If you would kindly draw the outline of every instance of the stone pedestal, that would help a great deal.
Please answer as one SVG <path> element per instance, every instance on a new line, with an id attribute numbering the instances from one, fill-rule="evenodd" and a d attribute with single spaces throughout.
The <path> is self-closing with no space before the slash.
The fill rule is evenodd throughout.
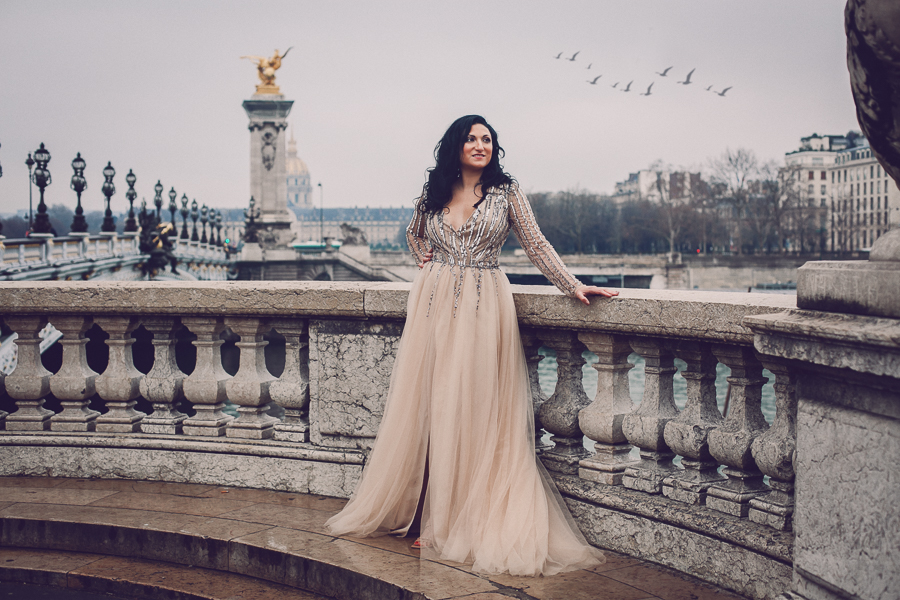
<path id="1" fill-rule="evenodd" d="M 259 242 L 262 247 L 289 247 L 293 239 L 290 223 L 295 219 L 287 207 L 286 150 L 286 121 L 294 101 L 286 100 L 282 94 L 257 94 L 242 103 L 249 120 L 250 139 L 250 194 L 255 200 L 261 215 L 256 220 L 259 236 Z"/>

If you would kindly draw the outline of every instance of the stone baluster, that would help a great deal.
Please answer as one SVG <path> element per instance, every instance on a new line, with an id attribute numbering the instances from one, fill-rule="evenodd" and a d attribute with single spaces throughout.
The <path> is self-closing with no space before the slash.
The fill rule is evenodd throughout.
<path id="1" fill-rule="evenodd" d="M 609 334 L 581 332 L 577 337 L 599 358 L 593 367 L 598 373 L 597 391 L 593 402 L 579 412 L 579 425 L 587 437 L 594 441 L 594 455 L 580 461 L 578 474 L 581 478 L 609 485 L 621 485 L 625 468 L 636 462 L 629 457 L 633 446 L 629 444 L 622 429 L 624 418 L 635 408 L 630 395 L 628 373 L 634 366 L 627 360 L 632 350 L 625 338 Z"/>
<path id="2" fill-rule="evenodd" d="M 6 417 L 6 429 L 10 431 L 37 431 L 48 430 L 53 412 L 43 408 L 45 398 L 50 392 L 49 380 L 51 373 L 44 368 L 41 361 L 40 345 L 41 341 L 39 334 L 46 324 L 47 318 L 40 316 L 11 316 L 5 318 L 7 325 L 19 335 L 15 341 L 17 348 L 17 367 L 5 380 L 6 391 L 16 402 L 17 410 Z"/>
<path id="3" fill-rule="evenodd" d="M 269 395 L 273 401 L 285 410 L 284 421 L 274 425 L 274 438 L 281 441 L 302 442 L 309 442 L 309 423 L 308 419 L 309 399 L 309 345 L 307 321 L 299 319 L 276 319 L 269 324 L 285 338 L 285 367 L 280 377 L 269 384 Z"/>
<path id="4" fill-rule="evenodd" d="M 222 410 L 227 399 L 226 382 L 231 378 L 222 367 L 220 348 L 223 342 L 219 337 L 225 327 L 221 320 L 213 317 L 181 317 L 182 324 L 198 337 L 192 343 L 196 348 L 196 365 L 194 371 L 184 379 L 182 385 L 185 398 L 194 405 L 195 415 L 186 419 L 183 425 L 183 434 L 201 436 L 216 437 L 225 435 L 225 426 L 235 417 L 225 414 Z"/>
<path id="5" fill-rule="evenodd" d="M 672 462 L 674 454 L 664 440 L 664 431 L 666 424 L 676 417 L 678 412 L 674 402 L 673 377 L 676 370 L 673 355 L 662 340 L 636 337 L 630 340 L 631 347 L 645 359 L 645 376 L 643 396 L 639 406 L 624 418 L 623 431 L 628 441 L 640 449 L 640 463 L 626 468 L 622 482 L 625 487 L 655 494 L 661 493 L 663 480 L 678 471 Z"/>
<path id="6" fill-rule="evenodd" d="M 797 385 L 796 376 L 786 363 L 774 358 L 760 355 L 759 357 L 764 366 L 775 375 L 776 414 L 772 425 L 769 429 L 754 440 L 751 446 L 751 452 L 760 471 L 769 477 L 768 485 L 773 490 L 769 493 L 750 500 L 749 519 L 785 531 L 791 530 L 794 505 L 794 465 L 793 461 L 796 444 L 796 423 L 798 403 L 796 389 Z"/>
<path id="7" fill-rule="evenodd" d="M 53 316 L 53 326 L 64 335 L 59 341 L 62 348 L 62 363 L 59 371 L 50 377 L 50 389 L 54 396 L 60 400 L 63 410 L 51 418 L 51 431 L 94 431 L 99 413 L 89 409 L 90 400 L 95 395 L 95 380 L 99 375 L 88 366 L 86 348 L 87 340 L 85 333 L 91 325 L 91 319 L 80 316 Z"/>
<path id="8" fill-rule="evenodd" d="M 187 417 L 178 410 L 178 404 L 184 397 L 182 388 L 184 375 L 177 365 L 175 351 L 176 340 L 173 334 L 180 328 L 174 317 L 153 316 L 143 318 L 143 325 L 153 335 L 154 361 L 152 369 L 141 379 L 140 386 L 141 395 L 153 404 L 153 412 L 142 420 L 141 428 L 144 433 L 163 434 L 182 434 L 183 424 Z"/>
<path id="9" fill-rule="evenodd" d="M 96 427 L 97 432 L 140 432 L 140 422 L 146 415 L 133 408 L 140 393 L 140 381 L 143 375 L 134 367 L 131 348 L 135 340 L 130 336 L 139 324 L 137 318 L 124 316 L 94 317 L 94 322 L 110 336 L 105 342 L 109 349 L 109 361 L 105 370 L 96 380 L 96 389 L 98 394 L 104 401 L 108 411 L 97 418 Z"/>
<path id="10" fill-rule="evenodd" d="M 718 472 L 718 462 L 709 454 L 708 433 L 722 424 L 723 418 L 718 409 L 715 386 L 717 361 L 707 343 L 691 342 L 677 342 L 673 348 L 675 356 L 685 361 L 688 366 L 680 373 L 686 381 L 687 401 L 685 407 L 676 418 L 666 424 L 664 431 L 664 439 L 671 450 L 682 456 L 683 470 L 663 480 L 663 494 L 672 499 L 692 505 L 705 505 L 708 487 L 725 479 Z"/>
<path id="11" fill-rule="evenodd" d="M 585 348 L 574 331 L 540 331 L 540 339 L 549 347 L 556 351 L 558 380 L 552 396 L 540 406 L 539 417 L 544 429 L 552 434 L 551 440 L 556 444 L 553 448 L 545 451 L 540 455 L 547 469 L 567 474 L 577 474 L 579 461 L 589 454 L 583 445 L 583 435 L 578 422 L 578 412 L 590 402 L 584 390 L 582 368 L 585 362 L 582 353 Z"/>
<path id="12" fill-rule="evenodd" d="M 749 500 L 769 491 L 751 453 L 751 444 L 768 426 L 761 411 L 761 388 L 767 381 L 762 372 L 762 366 L 756 357 L 753 348 L 747 347 L 717 345 L 712 349 L 716 357 L 731 369 L 731 376 L 726 379 L 732 385 L 728 412 L 723 424 L 710 432 L 708 438 L 710 452 L 715 459 L 726 466 L 723 472 L 729 480 L 709 487 L 706 506 L 739 517 L 747 517 L 749 510 Z"/>
<path id="13" fill-rule="evenodd" d="M 238 373 L 226 382 L 226 389 L 229 400 L 237 406 L 238 418 L 227 425 L 226 434 L 229 437 L 252 439 L 270 439 L 274 433 L 273 425 L 279 420 L 267 414 L 268 405 L 272 400 L 269 393 L 269 385 L 275 379 L 266 368 L 264 349 L 268 342 L 263 339 L 264 332 L 270 328 L 259 318 L 226 317 L 225 325 L 241 338 L 236 344 L 240 351 L 240 359 Z"/>
<path id="14" fill-rule="evenodd" d="M 536 331 L 530 328 L 520 328 L 520 334 L 523 346 L 528 373 L 532 399 L 535 429 L 535 442 L 537 451 L 542 452 L 554 446 L 543 441 L 543 428 L 539 417 L 541 405 L 548 400 L 541 387 L 538 370 L 539 362 L 545 358 L 538 351 L 542 345 Z"/>

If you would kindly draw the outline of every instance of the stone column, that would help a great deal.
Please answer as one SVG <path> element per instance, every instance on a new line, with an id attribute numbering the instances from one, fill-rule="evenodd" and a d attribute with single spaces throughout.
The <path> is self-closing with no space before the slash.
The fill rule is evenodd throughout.
<path id="1" fill-rule="evenodd" d="M 581 478 L 609 485 L 621 485 L 625 468 L 637 462 L 629 457 L 633 446 L 629 444 L 622 429 L 624 419 L 634 408 L 630 394 L 628 373 L 634 366 L 627 360 L 632 350 L 625 338 L 609 334 L 583 332 L 578 334 L 579 340 L 585 344 L 589 350 L 598 356 L 598 361 L 592 366 L 598 373 L 597 389 L 594 401 L 579 412 L 579 425 L 584 434 L 594 442 L 594 455 L 580 461 L 578 473 Z"/>
<path id="2" fill-rule="evenodd" d="M 729 481 L 709 487 L 706 504 L 711 508 L 740 517 L 747 517 L 750 507 L 749 502 L 752 498 L 768 492 L 769 488 L 763 482 L 763 475 L 758 469 L 751 453 L 751 444 L 768 426 L 761 412 L 761 388 L 768 380 L 762 376 L 762 366 L 751 347 L 716 345 L 713 349 L 714 355 L 731 369 L 731 376 L 726 379 L 731 385 L 730 405 L 724 423 L 709 433 L 708 439 L 710 452 L 715 459 L 727 467 L 723 470 Z"/>
<path id="3" fill-rule="evenodd" d="M 17 367 L 5 380 L 6 390 L 10 397 L 16 400 L 17 410 L 6 417 L 6 430 L 11 431 L 40 431 L 50 429 L 50 418 L 55 413 L 43 408 L 45 398 L 50 392 L 49 380 L 51 373 L 44 368 L 41 361 L 39 332 L 46 326 L 47 320 L 44 316 L 9 316 L 5 318 L 7 325 L 19 335 L 15 341 L 17 349 Z"/>
<path id="4" fill-rule="evenodd" d="M 307 321 L 299 319 L 277 319 L 270 322 L 273 328 L 285 337 L 285 365 L 281 377 L 269 384 L 269 397 L 285 410 L 284 421 L 274 425 L 274 438 L 280 441 L 309 442 L 309 422 L 308 418 L 309 402 L 309 343 Z"/>
<path id="5" fill-rule="evenodd" d="M 583 434 L 578 423 L 578 412 L 590 403 L 583 387 L 582 367 L 585 361 L 581 354 L 585 348 L 574 331 L 557 331 L 543 330 L 538 333 L 541 340 L 549 347 L 555 350 L 557 355 L 557 382 L 553 395 L 540 407 L 539 416 L 543 427 L 552 435 L 551 439 L 556 446 L 542 453 L 541 458 L 548 469 L 567 474 L 577 474 L 579 461 L 588 454 L 583 445 Z"/>
<path id="6" fill-rule="evenodd" d="M 187 417 L 178 410 L 178 404 L 184 397 L 182 388 L 184 375 L 178 367 L 176 362 L 174 333 L 180 328 L 174 317 L 152 316 L 143 319 L 143 325 L 153 335 L 154 361 L 152 369 L 141 379 L 140 386 L 141 395 L 153 404 L 153 413 L 142 420 L 142 431 L 146 433 L 175 435 L 182 433 L 183 423 Z"/>
<path id="7" fill-rule="evenodd" d="M 538 351 L 542 344 L 535 330 L 528 328 L 519 328 L 528 372 L 532 398 L 535 429 L 536 452 L 542 452 L 553 447 L 553 446 L 542 441 L 543 429 L 539 416 L 540 408 L 547 399 L 541 387 L 538 370 L 539 362 L 545 358 Z"/>
<path id="8" fill-rule="evenodd" d="M 750 500 L 749 517 L 751 521 L 758 522 L 780 530 L 788 531 L 792 529 L 792 520 L 794 508 L 794 455 L 796 447 L 797 389 L 797 376 L 787 362 L 771 357 L 761 355 L 759 358 L 764 366 L 775 375 L 776 414 L 772 426 L 752 442 L 751 452 L 756 463 L 762 473 L 769 476 L 768 486 L 773 490 L 769 493 Z"/>
<path id="9" fill-rule="evenodd" d="M 99 413 L 89 409 L 90 399 L 95 395 L 95 380 L 99 375 L 88 366 L 86 350 L 87 339 L 85 335 L 91 324 L 91 319 L 80 316 L 53 316 L 53 325 L 64 335 L 59 341 L 63 351 L 61 370 L 50 377 L 50 389 L 54 396 L 61 401 L 63 410 L 51 418 L 51 429 L 55 431 L 94 431 Z"/>
<path id="10" fill-rule="evenodd" d="M 623 431 L 628 441 L 640 449 L 640 462 L 636 465 L 626 468 L 623 479 L 623 485 L 628 488 L 655 494 L 661 493 L 663 480 L 677 470 L 672 461 L 674 454 L 665 442 L 664 431 L 666 424 L 677 416 L 678 412 L 674 402 L 673 377 L 676 370 L 673 356 L 663 340 L 636 337 L 630 340 L 631 347 L 645 359 L 645 378 L 644 391 L 640 405 L 623 419 Z"/>
<path id="11" fill-rule="evenodd" d="M 260 239 L 261 246 L 287 248 L 294 238 L 290 225 L 294 219 L 287 206 L 286 151 L 285 131 L 287 127 L 286 121 L 294 101 L 286 100 L 282 94 L 255 94 L 252 98 L 243 102 L 243 107 L 249 119 L 250 141 L 250 193 L 260 211 L 260 216 L 256 221 L 261 231 L 271 229 L 274 239 Z"/>
<path id="12" fill-rule="evenodd" d="M 663 495 L 691 505 L 702 505 L 706 503 L 707 490 L 712 485 L 726 479 L 717 473 L 718 463 L 709 452 L 708 433 L 722 424 L 723 418 L 718 409 L 715 386 L 717 361 L 708 344 L 697 342 L 678 342 L 673 346 L 674 354 L 686 362 L 687 368 L 680 373 L 686 381 L 687 402 L 683 411 L 673 420 L 665 425 L 664 438 L 668 446 L 676 453 L 681 455 L 683 470 L 663 480 Z"/>
<path id="13" fill-rule="evenodd" d="M 226 434 L 229 437 L 252 439 L 268 439 L 274 435 L 273 425 L 279 421 L 267 414 L 268 405 L 272 400 L 269 394 L 270 383 L 276 379 L 268 372 L 265 362 L 264 347 L 269 343 L 263 340 L 263 333 L 269 329 L 259 318 L 225 317 L 225 325 L 241 338 L 236 344 L 240 351 L 239 369 L 235 376 L 227 380 L 225 386 L 229 400 L 236 405 L 239 415 L 237 419 L 227 423 Z"/>
<path id="14" fill-rule="evenodd" d="M 192 343 L 196 348 L 196 363 L 194 371 L 182 381 L 183 395 L 192 404 L 196 414 L 183 422 L 183 434 L 201 436 L 216 437 L 225 435 L 225 426 L 234 418 L 222 412 L 227 397 L 226 382 L 231 378 L 222 367 L 220 348 L 223 342 L 219 337 L 225 326 L 220 319 L 213 317 L 181 317 L 182 324 L 198 337 Z"/>
<path id="15" fill-rule="evenodd" d="M 107 316 L 94 318 L 94 322 L 110 336 L 105 342 L 109 348 L 109 361 L 106 369 L 96 380 L 96 389 L 98 394 L 105 402 L 108 411 L 97 418 L 96 427 L 97 432 L 133 432 L 140 431 L 140 422 L 146 415 L 133 408 L 140 393 L 140 381 L 143 376 L 133 365 L 131 345 L 135 342 L 130 333 L 140 325 L 136 317 Z"/>

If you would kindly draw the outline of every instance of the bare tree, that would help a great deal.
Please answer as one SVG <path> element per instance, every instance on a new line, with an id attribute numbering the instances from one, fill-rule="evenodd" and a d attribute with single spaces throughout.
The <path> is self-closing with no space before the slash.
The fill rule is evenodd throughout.
<path id="1" fill-rule="evenodd" d="M 733 151 L 729 148 L 718 158 L 712 160 L 710 164 L 710 171 L 711 179 L 721 195 L 717 200 L 730 206 L 732 210 L 732 236 L 738 253 L 743 253 L 744 247 L 743 224 L 749 210 L 751 201 L 750 183 L 759 177 L 759 163 L 753 151 L 746 149 L 740 148 Z"/>

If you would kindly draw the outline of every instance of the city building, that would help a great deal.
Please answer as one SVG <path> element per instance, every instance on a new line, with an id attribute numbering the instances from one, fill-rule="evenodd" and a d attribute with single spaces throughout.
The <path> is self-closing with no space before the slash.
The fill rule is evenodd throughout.
<path id="1" fill-rule="evenodd" d="M 288 148 L 286 156 L 287 200 L 288 207 L 296 213 L 297 209 L 309 208 L 313 207 L 312 189 L 308 167 L 303 160 L 299 158 L 297 151 L 297 144 L 291 129 L 291 137 L 288 143 Z"/>
<path id="2" fill-rule="evenodd" d="M 835 251 L 852 251 L 869 249 L 881 235 L 900 222 L 900 190 L 878 162 L 865 138 L 860 137 L 857 145 L 840 150 L 836 154 L 829 178 L 831 187 L 830 202 L 829 238 L 830 248 Z"/>
<path id="3" fill-rule="evenodd" d="M 292 225 L 298 241 L 306 241 L 319 240 L 323 237 L 341 239 L 341 224 L 347 224 L 362 230 L 369 245 L 392 246 L 405 247 L 405 228 L 409 225 L 414 208 L 411 206 L 407 208 L 377 208 L 363 207 L 341 208 L 325 208 L 321 213 L 319 208 L 307 209 L 294 209 L 298 221 Z"/>
<path id="4" fill-rule="evenodd" d="M 629 175 L 626 180 L 616 183 L 614 194 L 610 197 L 614 203 L 618 205 L 628 201 L 644 199 L 656 202 L 660 202 L 661 196 L 658 174 L 663 174 L 662 184 L 664 192 L 668 196 L 667 200 L 683 200 L 691 197 L 692 191 L 696 191 L 702 183 L 701 173 L 692 173 L 684 171 L 658 171 L 651 169 L 643 169 Z"/>

